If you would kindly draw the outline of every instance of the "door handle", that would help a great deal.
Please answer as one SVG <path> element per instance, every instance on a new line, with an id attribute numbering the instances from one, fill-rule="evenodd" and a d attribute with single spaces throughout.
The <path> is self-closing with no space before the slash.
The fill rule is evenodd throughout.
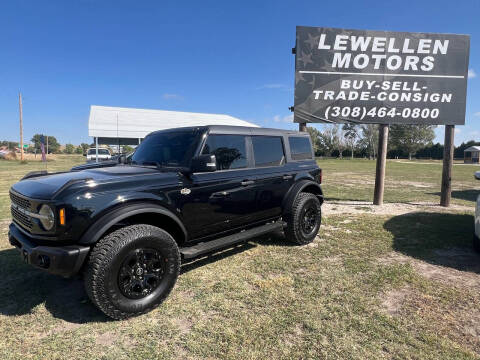
<path id="1" fill-rule="evenodd" d="M 230 195 L 230 193 L 226 191 L 220 191 L 222 192 L 217 192 L 213 194 L 212 195 L 213 198 L 221 198 L 226 197 Z"/>
<path id="2" fill-rule="evenodd" d="M 252 180 L 243 180 L 245 181 L 241 181 L 241 185 L 244 186 L 246 186 L 254 184 L 254 181 Z"/>
<path id="3" fill-rule="evenodd" d="M 284 175 L 283 178 L 284 180 L 288 180 L 293 178 L 293 175 Z"/>

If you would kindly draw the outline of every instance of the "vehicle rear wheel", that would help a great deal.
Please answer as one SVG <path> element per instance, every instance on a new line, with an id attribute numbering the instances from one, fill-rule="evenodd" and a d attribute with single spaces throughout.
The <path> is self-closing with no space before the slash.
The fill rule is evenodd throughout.
<path id="1" fill-rule="evenodd" d="M 321 207 L 320 202 L 314 194 L 308 193 L 299 193 L 297 196 L 293 204 L 290 214 L 286 217 L 287 225 L 285 229 L 285 235 L 288 241 L 301 245 L 307 244 L 314 240 L 319 230 L 321 223 Z"/>
<path id="2" fill-rule="evenodd" d="M 181 260 L 177 244 L 171 236 L 162 229 L 149 225 L 142 224 L 125 227 L 111 233 L 99 241 L 91 252 L 85 274 L 85 287 L 88 295 L 94 304 L 108 316 L 117 319 L 123 319 L 148 312 L 164 301 L 174 286 L 179 273 Z"/>

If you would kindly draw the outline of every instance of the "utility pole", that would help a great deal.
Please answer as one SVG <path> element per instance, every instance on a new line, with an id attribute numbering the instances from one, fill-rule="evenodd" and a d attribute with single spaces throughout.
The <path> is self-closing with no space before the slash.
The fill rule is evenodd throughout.
<path id="1" fill-rule="evenodd" d="M 19 111 L 20 129 L 20 145 L 21 157 L 21 161 L 25 160 L 24 159 L 23 139 L 23 119 L 22 100 L 22 96 L 20 91 L 19 94 Z"/>

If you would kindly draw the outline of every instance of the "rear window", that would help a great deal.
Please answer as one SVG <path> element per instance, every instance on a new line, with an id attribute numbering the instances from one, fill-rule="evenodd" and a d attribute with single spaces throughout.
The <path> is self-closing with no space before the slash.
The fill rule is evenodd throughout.
<path id="1" fill-rule="evenodd" d="M 310 143 L 309 138 L 305 137 L 289 137 L 289 142 L 290 146 L 291 156 L 293 160 L 299 160 L 312 159 L 312 152 Z"/>
<path id="2" fill-rule="evenodd" d="M 255 163 L 255 167 L 279 166 L 285 164 L 285 159 L 283 145 L 281 137 L 263 136 L 252 136 L 252 140 Z"/>

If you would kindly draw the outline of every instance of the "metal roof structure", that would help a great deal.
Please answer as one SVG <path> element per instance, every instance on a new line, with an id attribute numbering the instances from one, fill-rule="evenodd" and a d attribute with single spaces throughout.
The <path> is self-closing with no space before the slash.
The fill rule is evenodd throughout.
<path id="1" fill-rule="evenodd" d="M 464 150 L 464 152 L 479 152 L 480 150 L 480 146 L 472 146 Z"/>
<path id="2" fill-rule="evenodd" d="M 227 115 L 217 114 L 195 113 L 171 111 L 147 109 L 112 107 L 92 105 L 90 110 L 90 114 L 88 124 L 88 135 L 97 138 L 99 144 L 108 144 L 133 145 L 137 144 L 150 132 L 180 127 L 215 125 L 230 125 L 239 126 L 258 127 L 258 125 Z"/>

